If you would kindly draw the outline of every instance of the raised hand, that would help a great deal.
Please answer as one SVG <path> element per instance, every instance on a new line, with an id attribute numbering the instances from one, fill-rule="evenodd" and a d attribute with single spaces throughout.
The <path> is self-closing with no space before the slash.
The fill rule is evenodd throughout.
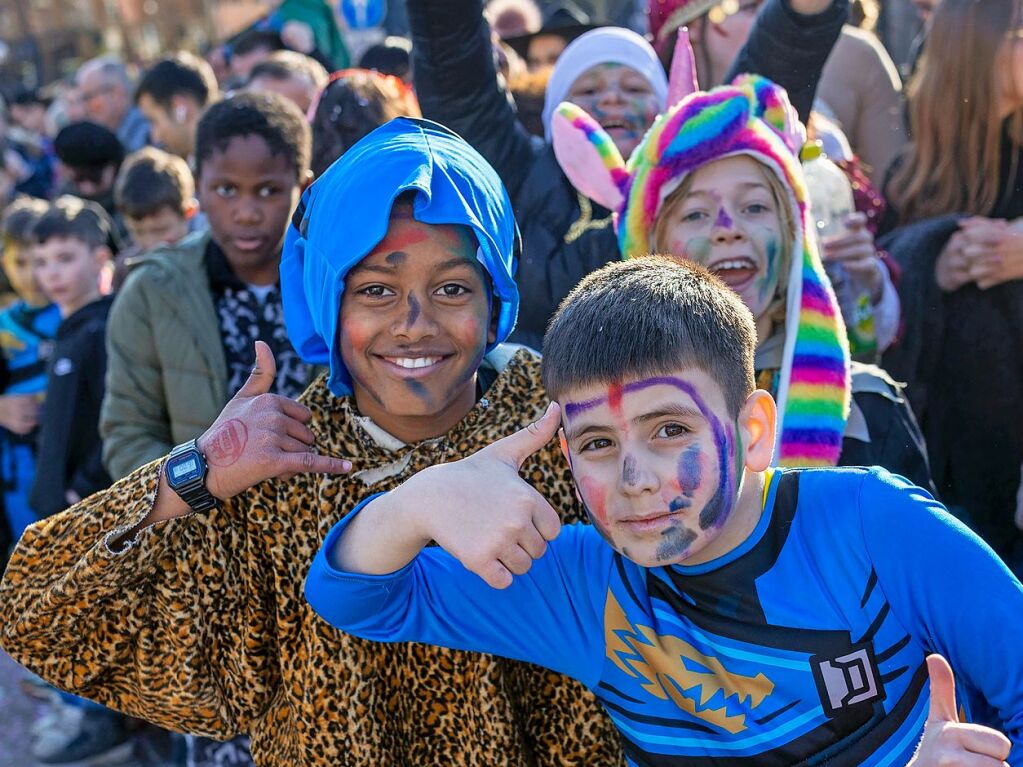
<path id="1" fill-rule="evenodd" d="M 330 555 L 331 562 L 340 569 L 358 573 L 384 574 L 396 571 L 412 560 L 432 540 L 495 588 L 509 587 L 514 576 L 526 573 L 560 531 L 560 518 L 545 498 L 519 476 L 519 470 L 526 458 L 552 441 L 560 424 L 560 408 L 553 403 L 540 420 L 460 461 L 427 468 L 391 492 L 373 501 L 351 524 Z"/>
<path id="2" fill-rule="evenodd" d="M 276 377 L 276 364 L 270 348 L 263 341 L 256 341 L 256 365 L 246 382 L 226 406 L 212 426 L 197 440 L 197 445 L 206 458 L 209 469 L 206 486 L 215 497 L 225 500 L 265 480 L 272 478 L 288 478 L 299 473 L 341 474 L 351 470 L 351 462 L 315 453 L 314 447 L 315 437 L 307 425 L 311 417 L 310 411 L 299 403 L 282 396 L 269 393 Z"/>
<path id="3" fill-rule="evenodd" d="M 948 662 L 941 655 L 929 655 L 927 661 L 930 684 L 930 708 L 923 738 L 917 751 L 907 767 L 1005 767 L 1010 748 L 1010 741 L 1001 732 L 978 725 L 960 723 L 957 710 L 954 677 Z"/>

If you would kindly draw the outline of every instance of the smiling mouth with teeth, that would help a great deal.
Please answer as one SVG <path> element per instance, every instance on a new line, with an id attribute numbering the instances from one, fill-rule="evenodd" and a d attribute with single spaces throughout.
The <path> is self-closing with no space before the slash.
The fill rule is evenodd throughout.
<path id="1" fill-rule="evenodd" d="M 385 357 L 387 361 L 400 367 L 408 369 L 417 369 L 429 367 L 439 362 L 443 358 L 439 357 L 401 358 L 394 357 Z"/>

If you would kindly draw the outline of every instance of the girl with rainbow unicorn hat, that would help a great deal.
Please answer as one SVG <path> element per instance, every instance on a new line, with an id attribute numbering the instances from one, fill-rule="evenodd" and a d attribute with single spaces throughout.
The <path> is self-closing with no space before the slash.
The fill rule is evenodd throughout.
<path id="1" fill-rule="evenodd" d="M 570 103 L 560 104 L 552 121 L 553 146 L 563 170 L 580 192 L 614 211 L 618 243 L 623 259 L 654 252 L 700 262 L 736 291 L 754 314 L 758 330 L 757 385 L 774 393 L 782 421 L 774 461 L 783 466 L 880 465 L 928 489 L 931 483 L 925 448 L 913 415 L 895 383 L 876 367 L 851 363 L 842 316 L 820 260 L 799 153 L 806 135 L 783 89 L 759 76 L 742 76 L 729 85 L 702 92 L 695 83 L 693 56 L 686 31 L 681 31 L 673 62 L 668 102 L 674 105 L 658 117 L 626 164 L 607 134 L 584 112 Z"/>

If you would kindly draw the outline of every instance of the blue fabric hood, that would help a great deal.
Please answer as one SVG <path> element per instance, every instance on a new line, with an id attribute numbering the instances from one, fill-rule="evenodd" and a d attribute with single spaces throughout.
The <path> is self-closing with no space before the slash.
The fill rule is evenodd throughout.
<path id="1" fill-rule="evenodd" d="M 351 393 L 351 378 L 341 358 L 337 337 L 339 312 L 346 274 L 385 237 L 394 200 L 404 192 L 415 191 L 413 217 L 423 223 L 467 225 L 474 230 L 479 244 L 478 259 L 491 277 L 498 315 L 496 342 L 487 347 L 488 352 L 507 339 L 515 325 L 520 298 L 514 278 L 520 244 L 510 199 L 496 172 L 469 144 L 448 129 L 430 121 L 402 117 L 388 122 L 354 145 L 305 191 L 286 235 L 280 268 L 285 321 L 292 345 L 307 363 L 330 366 L 329 388 L 338 397 Z"/>

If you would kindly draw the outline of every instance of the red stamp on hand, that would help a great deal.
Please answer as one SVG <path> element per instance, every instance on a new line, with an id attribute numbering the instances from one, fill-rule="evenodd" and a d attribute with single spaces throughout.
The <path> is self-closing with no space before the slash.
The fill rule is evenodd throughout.
<path id="1" fill-rule="evenodd" d="M 227 467 L 233 465 L 241 456 L 247 443 L 247 428 L 241 420 L 231 419 L 222 424 L 211 434 L 206 457 L 208 463 L 220 467 Z"/>

